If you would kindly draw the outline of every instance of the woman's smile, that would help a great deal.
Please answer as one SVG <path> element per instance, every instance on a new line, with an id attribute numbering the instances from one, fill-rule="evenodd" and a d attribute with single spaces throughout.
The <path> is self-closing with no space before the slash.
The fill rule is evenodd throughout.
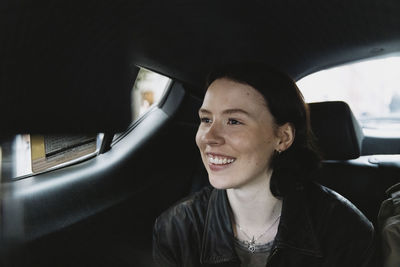
<path id="1" fill-rule="evenodd" d="M 211 153 L 206 153 L 210 170 L 214 171 L 218 171 L 223 170 L 229 167 L 233 164 L 236 159 L 232 157 L 224 155 Z"/>

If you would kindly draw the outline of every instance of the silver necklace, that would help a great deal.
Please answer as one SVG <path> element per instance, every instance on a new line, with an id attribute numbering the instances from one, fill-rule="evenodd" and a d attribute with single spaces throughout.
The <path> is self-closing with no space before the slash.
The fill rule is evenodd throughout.
<path id="1" fill-rule="evenodd" d="M 236 224 L 241 232 L 248 238 L 248 241 L 244 241 L 247 246 L 248 250 L 252 253 L 254 253 L 256 248 L 256 241 L 258 240 L 266 234 L 278 221 L 281 216 L 279 215 L 272 224 L 268 227 L 266 231 L 265 231 L 256 238 L 255 239 L 254 235 L 251 237 L 245 232 L 241 226 L 237 223 Z"/>

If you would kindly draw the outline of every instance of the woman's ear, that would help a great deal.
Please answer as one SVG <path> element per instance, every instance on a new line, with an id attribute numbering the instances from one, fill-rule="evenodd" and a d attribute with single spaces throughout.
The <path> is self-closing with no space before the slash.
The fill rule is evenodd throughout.
<path id="1" fill-rule="evenodd" d="M 292 144 L 294 140 L 295 136 L 295 129 L 291 123 L 285 123 L 284 125 L 280 126 L 279 127 L 278 132 L 279 142 L 276 148 L 277 151 L 280 152 L 287 150 Z"/>

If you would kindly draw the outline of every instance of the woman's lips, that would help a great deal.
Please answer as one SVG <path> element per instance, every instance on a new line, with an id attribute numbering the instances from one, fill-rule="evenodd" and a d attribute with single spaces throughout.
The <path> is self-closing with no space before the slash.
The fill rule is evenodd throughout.
<path id="1" fill-rule="evenodd" d="M 233 157 L 228 156 L 219 154 L 210 153 L 206 153 L 207 158 L 209 167 L 211 170 L 216 171 L 222 170 L 228 168 L 236 159 Z"/>

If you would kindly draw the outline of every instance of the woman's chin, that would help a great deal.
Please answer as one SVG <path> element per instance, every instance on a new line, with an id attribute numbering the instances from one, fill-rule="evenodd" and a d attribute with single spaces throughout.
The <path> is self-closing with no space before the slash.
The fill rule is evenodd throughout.
<path id="1" fill-rule="evenodd" d="M 223 177 L 219 177 L 211 176 L 209 174 L 209 181 L 212 186 L 217 189 L 228 189 L 234 187 L 234 185 L 231 180 L 231 179 Z"/>

